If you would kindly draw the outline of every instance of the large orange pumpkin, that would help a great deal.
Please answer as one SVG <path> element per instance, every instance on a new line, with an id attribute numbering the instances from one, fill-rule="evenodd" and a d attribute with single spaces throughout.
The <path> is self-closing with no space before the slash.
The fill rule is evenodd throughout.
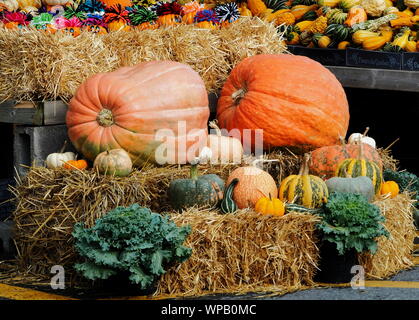
<path id="1" fill-rule="evenodd" d="M 199 155 L 199 149 L 205 146 L 207 138 L 207 123 L 209 116 L 208 97 L 204 83 L 199 74 L 187 65 L 171 61 L 152 61 L 143 63 L 130 67 L 123 67 L 113 72 L 96 74 L 87 79 L 77 90 L 70 102 L 66 118 L 69 137 L 76 148 L 80 152 L 88 159 L 93 160 L 99 153 L 108 150 L 121 148 L 128 152 L 134 165 L 139 165 L 146 161 L 156 162 L 160 164 L 169 163 L 187 163 Z"/>
<path id="2" fill-rule="evenodd" d="M 307 147 L 314 148 L 338 143 L 339 136 L 345 136 L 348 128 L 349 120 L 349 109 L 345 93 L 341 85 L 334 75 L 319 63 L 307 57 L 284 54 L 264 54 L 249 57 L 240 62 L 232 71 L 223 87 L 218 103 L 217 112 L 217 117 L 220 127 L 230 130 L 237 128 L 242 136 L 245 129 L 263 129 L 264 147 L 278 146 Z M 254 137 L 251 142 L 243 141 L 245 150 L 249 144 L 254 145 Z"/>
<path id="3" fill-rule="evenodd" d="M 322 147 L 315 150 L 311 153 L 311 159 L 309 168 L 311 173 L 324 179 L 328 179 L 334 176 L 337 167 L 342 161 L 348 158 L 358 158 L 359 152 L 359 146 L 352 144 L 340 144 L 337 145 Z M 367 160 L 375 162 L 382 170 L 382 161 L 380 156 L 376 149 L 367 144 L 363 143 L 362 150 L 363 148 L 363 157 Z"/>

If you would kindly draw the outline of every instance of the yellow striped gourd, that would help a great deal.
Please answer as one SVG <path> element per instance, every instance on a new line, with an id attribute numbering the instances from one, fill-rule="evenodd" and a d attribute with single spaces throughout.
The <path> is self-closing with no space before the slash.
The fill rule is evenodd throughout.
<path id="1" fill-rule="evenodd" d="M 353 158 L 349 158 L 342 161 L 338 166 L 335 173 L 335 176 L 340 177 L 349 177 L 356 178 L 354 177 L 364 176 L 369 177 L 372 181 L 374 188 L 375 194 L 379 194 L 383 180 L 382 172 L 379 167 L 375 162 L 367 160 L 363 157 L 363 153 L 362 148 L 363 143 L 359 143 L 359 155 L 357 159 Z"/>
<path id="2" fill-rule="evenodd" d="M 310 208 L 318 208 L 328 199 L 328 188 L 324 181 L 319 177 L 309 174 L 309 163 L 310 158 L 309 154 L 305 154 L 303 164 L 301 167 L 298 175 L 291 175 L 287 177 L 281 182 L 279 190 L 279 197 L 282 201 L 286 201 Z"/>

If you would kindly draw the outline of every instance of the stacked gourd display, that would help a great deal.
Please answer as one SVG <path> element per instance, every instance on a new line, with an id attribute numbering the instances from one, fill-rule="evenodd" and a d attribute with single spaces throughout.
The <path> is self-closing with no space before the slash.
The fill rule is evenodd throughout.
<path id="1" fill-rule="evenodd" d="M 250 208 L 263 214 L 280 216 L 290 211 L 314 213 L 326 202 L 330 193 L 336 191 L 362 194 L 371 201 L 382 192 L 390 192 L 386 185 L 383 191 L 382 164 L 373 139 L 365 134 L 350 135 L 348 144 L 338 140 L 347 134 L 349 117 L 348 104 L 343 88 L 333 74 L 319 63 L 302 56 L 262 54 L 243 59 L 232 71 L 222 89 L 217 108 L 217 122 L 209 122 L 208 96 L 202 78 L 188 65 L 171 61 L 152 61 L 106 73 L 93 75 L 80 86 L 70 102 L 66 120 L 69 138 L 76 149 L 101 173 L 123 177 L 130 174 L 132 167 L 152 162 L 164 166 L 168 163 L 190 165 L 190 178 L 172 180 L 166 193 L 174 211 L 191 207 L 219 208 L 221 213 L 232 213 L 239 209 Z M 242 163 L 244 150 L 287 146 L 297 148 L 306 153 L 298 174 L 276 181 L 263 167 L 263 163 L 270 160 L 256 159 L 250 164 L 243 164 L 231 172 L 226 180 L 214 174 L 201 175 L 199 169 L 201 162 L 222 163 Z M 63 166 L 68 169 L 85 170 L 87 161 L 79 164 L 72 153 L 63 153 L 64 147 L 61 153 L 49 155 L 47 165 L 51 167 Z M 255 139 L 256 130 L 264 132 L 262 140 Z M 208 134 L 208 126 L 216 129 L 214 134 Z M 223 135 L 221 128 L 231 136 Z M 179 123 L 186 127 L 182 132 Z"/>
<path id="2" fill-rule="evenodd" d="M 419 28 L 419 2 L 415 0 L 398 0 L 393 2 L 388 0 L 294 0 L 289 7 L 285 3 L 277 10 L 272 13 L 272 18 L 268 16 L 268 20 L 273 19 L 276 25 L 280 26 L 281 30 L 285 31 L 286 43 L 292 45 L 300 45 L 309 47 L 346 49 L 348 46 L 368 50 L 380 50 L 398 52 L 402 51 L 415 52 L 419 49 L 419 38 L 417 32 Z M 278 7 L 268 4 L 274 10 Z"/>

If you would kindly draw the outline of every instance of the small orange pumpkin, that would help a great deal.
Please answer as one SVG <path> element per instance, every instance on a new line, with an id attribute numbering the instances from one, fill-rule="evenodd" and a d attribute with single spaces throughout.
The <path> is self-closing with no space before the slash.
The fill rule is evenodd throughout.
<path id="1" fill-rule="evenodd" d="M 77 169 L 82 170 L 86 169 L 88 166 L 87 161 L 83 159 L 79 159 L 81 160 L 70 160 L 66 162 L 65 162 L 63 167 L 66 169 L 75 170 Z"/>
<path id="2" fill-rule="evenodd" d="M 62 30 L 69 33 L 73 35 L 73 37 L 75 37 L 79 36 L 81 32 L 81 28 L 79 27 L 67 27 L 63 29 L 60 30 Z"/>
<path id="3" fill-rule="evenodd" d="M 352 26 L 357 23 L 365 22 L 368 19 L 367 14 L 364 8 L 360 6 L 354 6 L 349 10 L 347 18 L 344 24 L 351 27 Z"/>
<path id="4" fill-rule="evenodd" d="M 383 195 L 390 194 L 390 197 L 393 198 L 399 194 L 399 188 L 398 184 L 394 181 L 387 181 L 383 183 L 381 187 L 380 194 Z"/>
<path id="5" fill-rule="evenodd" d="M 121 20 L 114 20 L 116 21 L 109 22 L 108 25 L 108 30 L 111 31 L 120 31 L 118 30 L 125 31 L 130 31 L 131 29 L 132 28 L 128 25 L 127 25 L 125 21 Z"/>
<path id="6" fill-rule="evenodd" d="M 269 197 L 263 197 L 258 200 L 255 206 L 255 211 L 264 215 L 283 216 L 285 212 L 285 206 L 283 202 L 279 199 L 277 198 L 273 198 L 269 193 Z"/>
<path id="7" fill-rule="evenodd" d="M 196 27 L 200 28 L 209 29 L 213 30 L 218 28 L 218 25 L 210 21 L 201 21 L 196 24 Z"/>
<path id="8" fill-rule="evenodd" d="M 186 13 L 182 18 L 182 22 L 186 24 L 193 24 L 194 22 L 194 17 L 196 16 L 196 12 L 188 12 L 190 13 Z"/>

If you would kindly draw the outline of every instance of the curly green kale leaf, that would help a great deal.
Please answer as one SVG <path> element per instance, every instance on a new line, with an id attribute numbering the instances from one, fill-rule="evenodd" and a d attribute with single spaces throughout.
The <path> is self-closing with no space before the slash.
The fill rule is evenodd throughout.
<path id="1" fill-rule="evenodd" d="M 369 251 L 374 254 L 377 249 L 376 238 L 383 235 L 388 237 L 389 234 L 382 224 L 385 220 L 377 206 L 368 202 L 366 198 L 357 194 L 335 192 L 330 195 L 327 203 L 325 204 L 323 212 L 318 214 L 322 217 L 322 221 L 316 227 L 322 231 L 324 240 L 335 243 L 340 255 L 344 254 L 344 252 L 353 248 L 358 252 Z"/>
<path id="2" fill-rule="evenodd" d="M 86 260 L 75 265 L 76 270 L 90 280 L 104 279 L 121 272 L 128 272 L 130 281 L 144 288 L 150 285 L 166 272 L 166 268 L 176 263 L 181 263 L 190 257 L 192 250 L 182 245 L 191 231 L 190 225 L 179 227 L 167 217 L 153 212 L 149 209 L 141 207 L 137 204 L 127 207 L 119 207 L 109 212 L 101 218 L 97 219 L 95 225 L 89 229 L 81 223 L 77 223 L 72 234 L 75 240 L 75 250 Z"/>

